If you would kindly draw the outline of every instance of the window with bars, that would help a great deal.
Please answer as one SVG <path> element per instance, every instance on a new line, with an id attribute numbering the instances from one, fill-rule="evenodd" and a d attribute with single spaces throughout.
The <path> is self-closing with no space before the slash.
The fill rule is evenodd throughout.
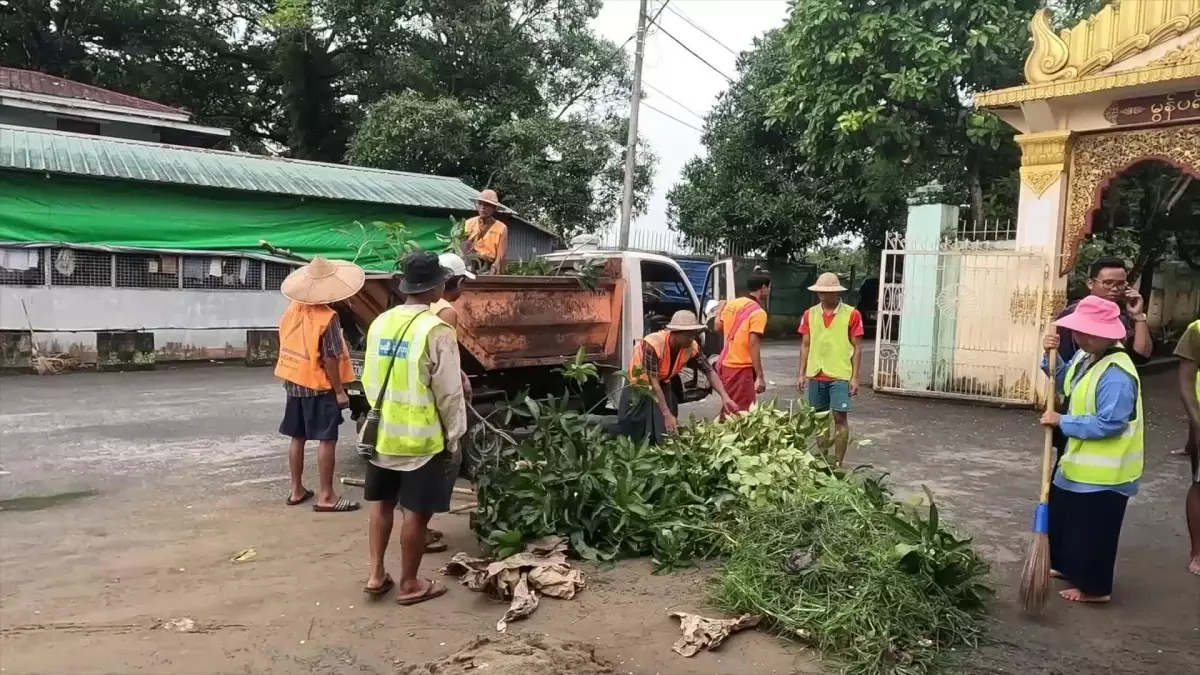
<path id="1" fill-rule="evenodd" d="M 0 248 L 0 285 L 13 286 L 39 286 L 45 284 L 45 256 L 48 249 L 18 248 Z"/>
<path id="2" fill-rule="evenodd" d="M 102 252 L 64 248 L 50 249 L 49 267 L 51 276 L 50 285 L 55 286 L 113 286 L 113 254 Z"/>
<path id="3" fill-rule="evenodd" d="M 265 290 L 279 290 L 284 279 L 297 268 L 285 264 L 265 262 Z"/>
<path id="4" fill-rule="evenodd" d="M 181 257 L 173 255 L 131 254 L 116 254 L 116 287 L 129 288 L 161 289 L 178 288 L 180 284 L 180 273 Z"/>
<path id="5" fill-rule="evenodd" d="M 231 290 L 262 290 L 262 262 L 245 258 L 185 256 L 182 259 L 182 287 L 186 289 Z"/>

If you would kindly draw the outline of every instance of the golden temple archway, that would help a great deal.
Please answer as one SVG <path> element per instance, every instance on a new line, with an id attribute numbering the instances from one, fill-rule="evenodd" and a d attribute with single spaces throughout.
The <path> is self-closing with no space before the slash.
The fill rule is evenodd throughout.
<path id="1" fill-rule="evenodd" d="M 992 110 L 1018 132 L 1015 137 L 1022 151 L 1021 184 L 1017 223 L 1017 246 L 1041 252 L 1052 271 L 1042 292 L 1040 334 L 1066 299 L 1067 276 L 1074 266 L 1080 244 L 1089 234 L 1105 188 L 1126 169 L 1144 160 L 1160 160 L 1200 179 L 1200 0 L 1117 0 L 1071 28 L 1053 31 L 1050 10 L 1040 9 L 1030 21 L 1033 45 L 1024 68 L 1026 84 L 976 95 L 976 106 Z"/>

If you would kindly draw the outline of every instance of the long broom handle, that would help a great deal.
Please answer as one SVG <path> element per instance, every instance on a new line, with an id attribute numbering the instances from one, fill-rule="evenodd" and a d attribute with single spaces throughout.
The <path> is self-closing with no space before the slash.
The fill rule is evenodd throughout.
<path id="1" fill-rule="evenodd" d="M 1053 435 L 1053 428 L 1046 426 L 1044 430 L 1044 441 L 1040 501 L 1043 505 L 1048 502 L 1051 485 L 1054 460 Z M 1057 349 L 1047 350 L 1047 360 L 1049 380 L 1047 387 L 1045 411 L 1050 412 L 1055 410 L 1057 391 L 1056 385 L 1057 355 Z"/>

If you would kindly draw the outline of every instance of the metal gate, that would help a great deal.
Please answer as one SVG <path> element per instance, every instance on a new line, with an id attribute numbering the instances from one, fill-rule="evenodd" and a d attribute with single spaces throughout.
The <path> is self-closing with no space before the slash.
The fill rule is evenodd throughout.
<path id="1" fill-rule="evenodd" d="M 1040 363 L 1042 326 L 1047 322 L 1047 290 L 1050 280 L 1050 264 L 1042 251 L 1020 251 L 1011 237 L 994 236 L 977 239 L 959 237 L 907 246 L 902 235 L 889 235 L 882 255 L 873 387 L 880 391 L 1023 405 L 1036 404 L 1035 384 Z"/>

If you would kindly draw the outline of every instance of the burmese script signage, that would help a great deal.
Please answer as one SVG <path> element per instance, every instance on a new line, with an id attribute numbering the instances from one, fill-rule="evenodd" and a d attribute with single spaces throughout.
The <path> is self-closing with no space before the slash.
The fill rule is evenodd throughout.
<path id="1" fill-rule="evenodd" d="M 1180 92 L 1164 95 L 1122 100 L 1113 103 L 1105 112 L 1104 116 L 1110 122 L 1117 125 L 1165 123 L 1189 119 L 1200 119 L 1200 89 L 1192 91 Z"/>

